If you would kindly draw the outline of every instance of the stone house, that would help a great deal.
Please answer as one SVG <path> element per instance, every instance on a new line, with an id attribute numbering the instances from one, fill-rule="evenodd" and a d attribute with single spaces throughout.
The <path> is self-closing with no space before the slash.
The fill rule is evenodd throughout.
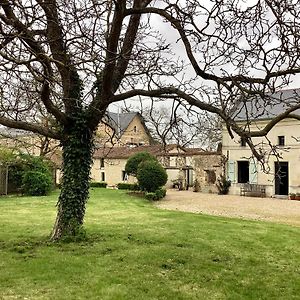
<path id="1" fill-rule="evenodd" d="M 200 186 L 201 191 L 206 192 L 217 192 L 215 184 L 217 179 L 222 173 L 222 154 L 218 152 L 208 152 L 198 148 L 185 148 L 175 145 L 168 145 L 164 147 L 161 145 L 153 145 L 151 146 L 127 147 L 99 148 L 94 155 L 94 162 L 91 174 L 92 180 L 97 181 L 106 181 L 109 186 L 115 186 L 121 182 L 126 182 L 131 183 L 135 182 L 135 178 L 128 176 L 125 172 L 125 166 L 128 158 L 134 154 L 139 152 L 146 151 L 155 156 L 166 169 L 168 176 L 167 188 L 172 188 L 176 182 L 181 181 L 185 189 L 193 186 L 196 178 Z"/>
<path id="2" fill-rule="evenodd" d="M 107 112 L 105 116 L 102 120 L 97 130 L 96 135 L 96 143 L 103 147 L 112 147 L 133 146 L 150 145 L 153 141 L 150 133 L 145 123 L 143 118 L 140 113 L 136 112 L 118 113 L 111 112 Z"/>
<path id="3" fill-rule="evenodd" d="M 227 159 L 227 177 L 232 183 L 230 190 L 230 194 L 239 194 L 243 183 L 259 184 L 265 186 L 267 196 L 285 196 L 291 193 L 300 193 L 300 168 L 297 168 L 300 162 L 300 121 L 296 119 L 288 118 L 281 121 L 273 127 L 266 137 L 257 137 L 252 139 L 257 148 L 260 152 L 265 154 L 265 163 L 263 168 L 252 155 L 251 151 L 244 141 L 239 136 L 235 135 L 233 139 L 229 136 L 226 126 L 223 126 L 222 135 L 222 148 L 223 154 Z M 283 112 L 289 107 L 289 103 L 293 100 L 294 90 L 287 90 L 273 95 L 276 100 L 276 96 L 279 100 L 274 106 L 274 101 L 270 104 L 252 106 L 248 108 L 249 115 L 246 117 L 242 110 L 237 117 L 239 126 L 249 126 L 250 130 L 258 130 L 264 128 L 269 121 L 275 116 Z M 299 113 L 299 110 L 294 113 Z"/>

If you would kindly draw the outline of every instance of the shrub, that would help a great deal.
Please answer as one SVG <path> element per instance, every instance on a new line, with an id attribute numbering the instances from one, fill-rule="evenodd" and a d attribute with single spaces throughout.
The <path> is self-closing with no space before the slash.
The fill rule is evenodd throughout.
<path id="1" fill-rule="evenodd" d="M 129 190 L 136 191 L 140 190 L 140 189 L 137 183 L 132 184 L 128 183 L 118 183 L 117 186 L 118 189 L 123 190 Z"/>
<path id="2" fill-rule="evenodd" d="M 160 187 L 166 184 L 167 180 L 167 174 L 164 168 L 156 161 L 151 160 L 149 161 L 145 161 L 141 163 L 140 163 L 137 174 L 138 183 L 142 190 L 144 190 L 147 192 L 154 192 Z"/>
<path id="3" fill-rule="evenodd" d="M 99 188 L 105 188 L 107 187 L 107 183 L 105 182 L 90 182 L 90 187 Z"/>
<path id="4" fill-rule="evenodd" d="M 52 167 L 51 162 L 44 158 L 21 153 L 21 154 L 15 156 L 14 160 L 10 162 L 9 167 L 9 191 L 12 192 L 19 191 L 21 188 L 23 183 L 23 179 L 26 173 L 30 171 L 33 171 L 45 174 L 51 178 L 51 181 L 53 181 L 52 172 Z"/>
<path id="5" fill-rule="evenodd" d="M 45 173 L 42 173 L 38 171 L 28 171 L 24 173 L 22 183 L 22 188 L 24 193 L 28 195 L 35 196 L 43 196 L 49 194 L 52 188 L 52 179 L 50 175 Z"/>
<path id="6" fill-rule="evenodd" d="M 228 194 L 230 186 L 231 186 L 231 181 L 226 179 L 227 178 L 223 175 L 220 175 L 220 177 L 217 181 L 216 185 L 218 189 L 219 193 L 219 194 L 223 194 L 224 195 Z"/>
<path id="7" fill-rule="evenodd" d="M 155 192 L 148 192 L 146 193 L 145 194 L 145 198 L 149 200 L 155 201 L 159 200 L 158 196 L 157 195 Z"/>
<path id="8" fill-rule="evenodd" d="M 166 189 L 162 188 L 158 188 L 155 192 L 146 192 L 145 194 L 145 198 L 149 200 L 156 201 L 161 199 L 165 197 L 166 195 Z"/>
<path id="9" fill-rule="evenodd" d="M 137 176 L 138 168 L 139 164 L 146 161 L 156 161 L 157 163 L 157 159 L 152 155 L 148 152 L 140 152 L 138 153 L 133 155 L 128 159 L 126 164 L 125 167 L 125 172 L 128 174 L 135 176 Z"/>
<path id="10" fill-rule="evenodd" d="M 161 187 L 159 188 L 155 191 L 155 192 L 159 199 L 161 199 L 165 197 L 166 195 L 166 189 Z"/>

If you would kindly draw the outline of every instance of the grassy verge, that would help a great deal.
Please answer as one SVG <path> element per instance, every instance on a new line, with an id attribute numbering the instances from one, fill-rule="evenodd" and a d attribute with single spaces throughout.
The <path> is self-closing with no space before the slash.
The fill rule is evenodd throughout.
<path id="1" fill-rule="evenodd" d="M 47 241 L 55 218 L 55 205 L 57 194 L 46 197 L 0 198 L 0 299 L 199 299 L 300 299 L 300 251 L 299 228 L 295 227 L 261 222 L 239 220 L 159 210 L 146 201 L 128 195 L 121 191 L 93 189 L 88 206 L 85 226 L 89 238 L 79 243 L 64 243 L 52 244 Z"/>

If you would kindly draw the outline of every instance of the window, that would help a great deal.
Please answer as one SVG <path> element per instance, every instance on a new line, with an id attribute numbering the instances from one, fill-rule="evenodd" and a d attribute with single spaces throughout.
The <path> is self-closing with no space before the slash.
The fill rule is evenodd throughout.
<path id="1" fill-rule="evenodd" d="M 101 181 L 104 182 L 105 180 L 105 173 L 103 172 L 101 172 Z"/>
<path id="2" fill-rule="evenodd" d="M 133 130 L 136 134 L 137 130 L 137 126 L 134 126 Z"/>
<path id="3" fill-rule="evenodd" d="M 245 147 L 246 147 L 246 139 L 245 138 L 241 138 L 240 142 L 240 146 Z"/>
<path id="4" fill-rule="evenodd" d="M 245 183 L 249 182 L 249 161 L 238 161 L 238 183 Z"/>
<path id="5" fill-rule="evenodd" d="M 285 144 L 285 136 L 278 136 L 278 145 L 280 146 L 284 146 Z"/>
<path id="6" fill-rule="evenodd" d="M 104 168 L 104 158 L 101 158 L 100 161 L 100 168 Z"/>

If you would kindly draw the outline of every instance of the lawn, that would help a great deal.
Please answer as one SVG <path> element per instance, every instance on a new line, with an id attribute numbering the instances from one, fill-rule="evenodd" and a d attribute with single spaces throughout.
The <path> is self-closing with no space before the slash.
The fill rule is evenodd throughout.
<path id="1" fill-rule="evenodd" d="M 0 197 L 0 299 L 169 299 L 300 299 L 300 231 L 299 227 L 267 223 L 160 210 L 154 207 L 148 201 L 128 195 L 121 191 L 98 189 L 93 189 L 88 205 L 85 226 L 88 238 L 78 243 L 48 243 L 48 237 L 55 219 L 55 207 L 57 192 L 48 197 Z"/>

